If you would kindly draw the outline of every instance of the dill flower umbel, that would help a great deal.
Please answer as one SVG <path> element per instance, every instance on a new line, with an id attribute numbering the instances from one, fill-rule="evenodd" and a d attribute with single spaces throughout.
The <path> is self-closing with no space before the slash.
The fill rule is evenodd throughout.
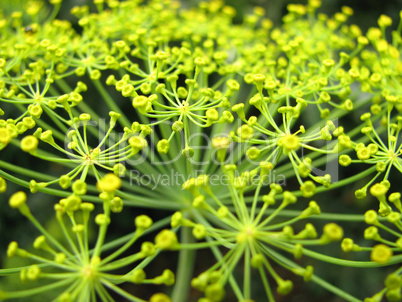
<path id="1" fill-rule="evenodd" d="M 230 1 L 217 0 L 201 1 L 198 6 L 167 0 L 94 0 L 92 5 L 74 6 L 68 13 L 61 0 L 4 1 L 0 14 L 0 200 L 8 200 L 9 207 L 0 211 L 7 233 L 0 224 L 2 262 L 0 272 L 0 300 L 25 299 L 34 295 L 40 300 L 73 301 L 139 301 L 162 302 L 275 301 L 286 295 L 307 295 L 311 286 L 318 286 L 345 301 L 379 301 L 385 297 L 390 301 L 401 300 L 401 268 L 396 268 L 391 274 L 381 267 L 401 264 L 401 196 L 398 186 L 402 169 L 401 22 L 384 15 L 366 33 L 357 25 L 349 23 L 354 9 L 345 6 L 333 15 L 322 14 L 320 0 L 309 0 L 302 4 L 289 4 L 280 25 L 266 18 L 269 7 L 259 7 L 237 12 Z M 357 275 L 362 282 L 379 283 L 380 292 L 373 286 L 351 287 L 349 280 Z M 360 267 L 376 268 L 374 280 L 359 271 Z M 16 218 L 16 208 L 25 219 Z"/>

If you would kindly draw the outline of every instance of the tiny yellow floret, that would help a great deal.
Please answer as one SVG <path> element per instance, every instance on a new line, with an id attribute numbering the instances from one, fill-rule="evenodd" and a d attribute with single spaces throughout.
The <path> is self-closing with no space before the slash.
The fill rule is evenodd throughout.
<path id="1" fill-rule="evenodd" d="M 277 144 L 281 147 L 287 152 L 290 152 L 298 149 L 300 145 L 300 142 L 298 137 L 294 135 L 287 134 L 279 139 Z"/>
<path id="2" fill-rule="evenodd" d="M 122 183 L 121 179 L 116 175 L 113 173 L 108 173 L 101 179 L 97 182 L 97 185 L 96 185 L 99 190 L 100 191 L 109 192 L 113 192 L 117 190 L 121 187 Z"/>
<path id="3" fill-rule="evenodd" d="M 150 302 L 169 302 L 173 301 L 165 294 L 163 293 L 157 293 L 153 295 L 152 295 L 149 301 Z"/>
<path id="4" fill-rule="evenodd" d="M 25 204 L 27 200 L 27 196 L 25 192 L 21 191 L 15 193 L 10 197 L 9 202 L 10 207 L 18 209 L 20 207 L 24 204 Z"/>
<path id="5" fill-rule="evenodd" d="M 384 244 L 379 244 L 375 246 L 374 246 L 370 256 L 371 260 L 378 263 L 383 264 L 387 263 L 389 261 L 393 254 L 392 250 L 386 245 Z"/>
<path id="6" fill-rule="evenodd" d="M 25 152 L 33 152 L 37 150 L 38 143 L 38 139 L 34 136 L 32 135 L 31 135 L 24 137 L 21 141 L 21 149 Z"/>

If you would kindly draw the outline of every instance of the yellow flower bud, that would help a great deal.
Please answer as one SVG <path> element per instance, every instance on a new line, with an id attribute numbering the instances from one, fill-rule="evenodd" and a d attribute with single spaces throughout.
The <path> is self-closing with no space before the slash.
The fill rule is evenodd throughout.
<path id="1" fill-rule="evenodd" d="M 381 239 L 380 235 L 378 233 L 378 228 L 374 226 L 369 226 L 371 227 L 366 228 L 364 232 L 364 238 L 368 240 L 377 240 L 377 241 Z"/>
<path id="2" fill-rule="evenodd" d="M 251 259 L 251 266 L 254 268 L 259 268 L 263 265 L 264 261 L 264 257 L 265 258 L 263 254 L 258 253 L 258 254 L 253 255 L 253 257 Z"/>
<path id="3" fill-rule="evenodd" d="M 157 294 L 153 294 L 150 299 L 149 302 L 172 302 L 172 301 L 166 294 L 162 293 L 155 293 Z"/>
<path id="4" fill-rule="evenodd" d="M 374 246 L 371 253 L 370 257 L 372 261 L 382 264 L 384 264 L 388 262 L 392 256 L 393 254 L 392 250 L 387 245 L 383 244 L 379 244 L 375 246 Z"/>
<path id="5" fill-rule="evenodd" d="M 129 275 L 128 280 L 136 284 L 140 284 L 141 283 L 145 280 L 146 276 L 146 274 L 144 270 L 142 269 L 136 269 L 133 273 Z"/>
<path id="6" fill-rule="evenodd" d="M 200 57 L 196 57 L 194 61 L 194 63 L 198 66 L 202 66 L 206 65 L 206 62 L 204 58 Z"/>
<path id="7" fill-rule="evenodd" d="M 164 229 L 156 235 L 155 240 L 155 244 L 157 248 L 164 249 L 171 249 L 175 247 L 178 244 L 178 240 L 176 235 L 173 231 L 165 229 Z"/>
<path id="8" fill-rule="evenodd" d="M 196 224 L 193 229 L 192 232 L 193 236 L 197 239 L 199 240 L 204 238 L 207 234 L 207 231 L 205 226 L 201 224 Z"/>
<path id="9" fill-rule="evenodd" d="M 388 189 L 384 184 L 380 183 L 375 183 L 370 189 L 370 193 L 375 197 L 379 198 L 383 197 L 387 193 Z"/>
<path id="10" fill-rule="evenodd" d="M 168 286 L 170 286 L 174 284 L 175 282 L 175 277 L 174 273 L 170 270 L 169 269 L 165 269 L 161 275 L 153 279 L 154 283 L 159 284 L 164 284 Z"/>
<path id="11" fill-rule="evenodd" d="M 72 229 L 73 232 L 79 234 L 77 233 L 82 233 L 85 229 L 84 225 L 80 224 L 77 224 L 73 226 Z"/>
<path id="12" fill-rule="evenodd" d="M 218 111 L 214 108 L 210 108 L 212 109 L 208 109 L 205 113 L 205 117 L 206 116 L 209 122 L 213 122 L 218 120 L 219 119 L 219 115 Z"/>
<path id="13" fill-rule="evenodd" d="M 207 286 L 205 290 L 205 296 L 212 301 L 222 301 L 225 295 L 225 291 L 223 287 L 220 283 L 214 283 L 212 284 Z"/>
<path id="14" fill-rule="evenodd" d="M 278 140 L 277 145 L 283 148 L 286 153 L 287 151 L 287 153 L 298 149 L 300 145 L 300 142 L 298 137 L 294 135 L 286 134 L 288 135 L 283 136 Z"/>
<path id="15" fill-rule="evenodd" d="M 292 281 L 288 280 L 284 280 L 280 279 L 278 281 L 278 285 L 277 290 L 278 294 L 285 295 L 289 294 L 292 289 L 293 289 L 293 285 Z"/>
<path id="16" fill-rule="evenodd" d="M 10 258 L 14 257 L 16 255 L 18 248 L 18 243 L 14 241 L 12 241 L 9 245 L 7 251 L 7 256 Z"/>
<path id="17" fill-rule="evenodd" d="M 143 242 L 141 246 L 141 252 L 144 257 L 153 256 L 155 254 L 156 250 L 155 245 L 153 243 L 149 242 Z"/>
<path id="18" fill-rule="evenodd" d="M 98 214 L 95 218 L 95 222 L 96 224 L 101 226 L 104 225 L 108 225 L 110 222 L 110 218 L 108 217 L 104 214 Z"/>
<path id="19" fill-rule="evenodd" d="M 232 79 L 231 79 L 226 82 L 226 83 L 230 90 L 234 91 L 238 91 L 240 89 L 240 85 L 236 80 Z"/>
<path id="20" fill-rule="evenodd" d="M 378 20 L 378 23 L 379 27 L 388 27 L 392 25 L 392 19 L 389 17 L 385 15 L 381 15 Z"/>
<path id="21" fill-rule="evenodd" d="M 302 193 L 303 197 L 304 197 L 308 198 L 313 196 L 315 192 L 316 188 L 315 184 L 311 181 L 307 180 L 309 181 L 304 182 L 300 187 L 300 189 Z"/>
<path id="22" fill-rule="evenodd" d="M 194 156 L 194 149 L 191 147 L 185 147 L 182 151 L 182 156 L 185 158 L 190 158 Z"/>
<path id="23" fill-rule="evenodd" d="M 367 224 L 372 225 L 376 225 L 378 222 L 378 217 L 377 213 L 373 210 L 368 210 L 364 215 L 365 221 Z"/>
<path id="24" fill-rule="evenodd" d="M 342 239 L 343 235 L 343 230 L 341 227 L 334 223 L 329 223 L 325 225 L 323 231 L 324 232 L 323 236 L 325 236 L 328 240 L 333 241 L 338 241 Z"/>
<path id="25" fill-rule="evenodd" d="M 10 207 L 18 209 L 19 208 L 26 203 L 27 199 L 27 196 L 25 192 L 21 191 L 15 193 L 10 197 L 9 202 Z"/>
<path id="26" fill-rule="evenodd" d="M 51 130 L 46 130 L 45 132 L 41 133 L 40 138 L 41 140 L 50 144 L 54 144 L 55 143 L 53 138 L 53 134 Z"/>
<path id="27" fill-rule="evenodd" d="M 253 135 L 254 131 L 254 129 L 248 125 L 243 125 L 237 129 L 237 134 L 240 138 L 240 139 L 244 141 L 248 139 L 251 139 Z"/>
<path id="28" fill-rule="evenodd" d="M 72 188 L 73 193 L 77 195 L 85 195 L 87 191 L 87 184 L 83 181 L 79 179 L 73 183 Z"/>
<path id="29" fill-rule="evenodd" d="M 159 153 L 163 154 L 167 154 L 169 150 L 170 146 L 169 141 L 167 139 L 164 139 L 160 140 L 157 144 L 157 149 Z"/>
<path id="30" fill-rule="evenodd" d="M 247 157 L 252 160 L 254 160 L 258 158 L 260 154 L 260 150 L 256 147 L 250 147 L 246 152 Z"/>
<path id="31" fill-rule="evenodd" d="M 148 229 L 153 223 L 152 219 L 149 216 L 145 215 L 140 215 L 135 218 L 135 225 L 137 229 L 142 231 Z"/>
<path id="32" fill-rule="evenodd" d="M 116 175 L 113 173 L 108 173 L 102 178 L 98 181 L 96 185 L 99 191 L 107 192 L 109 193 L 113 192 L 121 188 L 122 183 L 121 179 Z"/>
<path id="33" fill-rule="evenodd" d="M 11 141 L 12 137 L 11 133 L 10 133 L 9 129 L 5 128 L 0 128 L 0 143 L 6 145 Z"/>
<path id="34" fill-rule="evenodd" d="M 80 209 L 80 205 L 82 201 L 80 197 L 76 195 L 73 194 L 64 199 L 64 208 L 66 212 L 72 212 L 76 211 Z"/>
<path id="35" fill-rule="evenodd" d="M 370 155 L 370 150 L 368 148 L 364 147 L 362 148 L 360 148 L 357 152 L 357 156 L 359 159 L 364 161 L 365 160 L 369 159 L 371 154 Z"/>
<path id="36" fill-rule="evenodd" d="M 55 262 L 61 264 L 65 262 L 63 261 L 65 261 L 67 257 L 64 253 L 60 252 L 61 253 L 57 253 L 54 258 L 54 260 Z"/>
<path id="37" fill-rule="evenodd" d="M 38 279 L 41 272 L 41 271 L 38 265 L 32 265 L 28 267 L 27 272 L 27 278 L 30 280 L 36 280 Z"/>
<path id="38" fill-rule="evenodd" d="M 24 137 L 21 141 L 21 149 L 25 152 L 30 152 L 28 153 L 35 152 L 37 149 L 38 143 L 38 139 L 34 136 L 32 135 L 31 135 Z"/>
<path id="39" fill-rule="evenodd" d="M 240 104 L 237 104 L 232 107 L 232 111 L 237 113 L 239 117 L 243 120 L 245 119 L 244 106 L 244 104 L 242 103 L 238 103 Z"/>
<path id="40" fill-rule="evenodd" d="M 90 73 L 90 79 L 95 80 L 99 80 L 101 76 L 101 72 L 99 70 L 95 69 L 94 71 L 93 69 Z"/>
<path id="41" fill-rule="evenodd" d="M 349 252 L 353 251 L 354 243 L 352 239 L 348 238 L 345 238 L 342 240 L 341 247 L 344 252 Z"/>
<path id="42" fill-rule="evenodd" d="M 4 193 L 5 192 L 7 188 L 7 184 L 4 178 L 0 177 L 0 193 Z"/>
<path id="43" fill-rule="evenodd" d="M 40 118 L 43 112 L 43 111 L 42 107 L 38 104 L 36 104 L 34 105 L 32 104 L 28 106 L 28 111 L 30 115 L 36 118 Z"/>

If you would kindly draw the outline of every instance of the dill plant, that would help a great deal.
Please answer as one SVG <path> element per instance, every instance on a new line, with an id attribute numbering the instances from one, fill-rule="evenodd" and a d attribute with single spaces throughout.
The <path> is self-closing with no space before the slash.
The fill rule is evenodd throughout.
<path id="1" fill-rule="evenodd" d="M 378 18 L 378 27 L 363 33 L 357 25 L 349 25 L 347 21 L 354 11 L 348 7 L 330 17 L 320 13 L 320 0 L 310 0 L 306 5 L 290 4 L 281 26 L 274 27 L 262 7 L 256 7 L 239 25 L 232 22 L 237 11 L 220 0 L 202 2 L 198 7 L 182 8 L 179 2 L 166 0 L 138 1 L 94 0 L 94 11 L 87 6 L 75 7 L 71 10 L 80 30 L 67 21 L 56 19 L 62 1 L 50 1 L 53 10 L 47 11 L 42 1 L 29 1 L 22 10 L 3 9 L 0 21 L 0 153 L 0 189 L 2 201 L 10 206 L 4 217 L 16 210 L 34 227 L 35 240 L 18 242 L 18 237 L 0 250 L 17 265 L 0 270 L 2 285 L 0 296 L 1 300 L 47 299 L 59 301 L 139 301 L 162 302 L 275 301 L 294 293 L 294 282 L 310 282 L 347 301 L 400 301 L 402 285 L 401 196 L 397 186 L 402 171 L 401 116 L 401 21 L 388 41 L 386 34 L 393 21 L 384 14 Z M 376 279 L 379 292 L 350 292 L 338 282 L 335 286 L 321 271 L 329 266 L 384 269 L 384 280 Z M 354 190 L 353 199 L 366 199 L 365 208 L 348 209 L 342 201 L 327 197 L 342 190 Z M 166 254 L 178 256 L 175 268 L 162 259 Z M 17 275 L 23 284 L 5 283 L 9 275 Z M 132 233 L 121 233 L 118 224 L 132 225 Z M 151 293 L 136 292 L 137 287 L 129 285 L 149 286 Z M 41 214 L 35 199 L 46 205 L 46 215 Z M 201 258 L 203 250 L 209 250 L 214 260 Z M 357 225 L 366 229 L 360 233 L 348 230 Z M 384 267 L 396 265 L 391 274 Z M 46 218 L 58 226 L 49 228 Z"/>

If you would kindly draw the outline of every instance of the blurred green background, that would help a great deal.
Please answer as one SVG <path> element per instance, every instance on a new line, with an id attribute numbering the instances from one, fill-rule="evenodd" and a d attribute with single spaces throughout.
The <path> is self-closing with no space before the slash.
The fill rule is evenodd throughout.
<path id="1" fill-rule="evenodd" d="M 378 17 L 382 14 L 388 15 L 394 20 L 399 20 L 399 13 L 402 8 L 402 0 L 386 0 L 382 1 L 374 0 L 322 0 L 321 12 L 331 15 L 339 11 L 342 6 L 346 5 L 354 9 L 355 14 L 350 18 L 349 22 L 358 24 L 364 30 L 372 26 L 376 26 Z M 295 3 L 306 4 L 307 0 L 302 1 L 298 0 L 226 0 L 225 3 L 236 8 L 237 12 L 236 21 L 240 21 L 244 15 L 251 12 L 254 6 L 260 6 L 266 9 L 266 15 L 276 24 L 280 24 L 281 18 L 286 12 L 286 6 L 290 3 Z M 94 0 L 63 0 L 62 7 L 59 14 L 59 18 L 66 19 L 71 19 L 70 9 L 77 5 L 92 5 Z M 6 14 L 11 11 L 11 7 L 14 9 L 23 7 L 30 0 L 0 0 L 0 9 Z M 202 0 L 182 0 L 182 5 L 188 7 L 196 5 Z"/>

